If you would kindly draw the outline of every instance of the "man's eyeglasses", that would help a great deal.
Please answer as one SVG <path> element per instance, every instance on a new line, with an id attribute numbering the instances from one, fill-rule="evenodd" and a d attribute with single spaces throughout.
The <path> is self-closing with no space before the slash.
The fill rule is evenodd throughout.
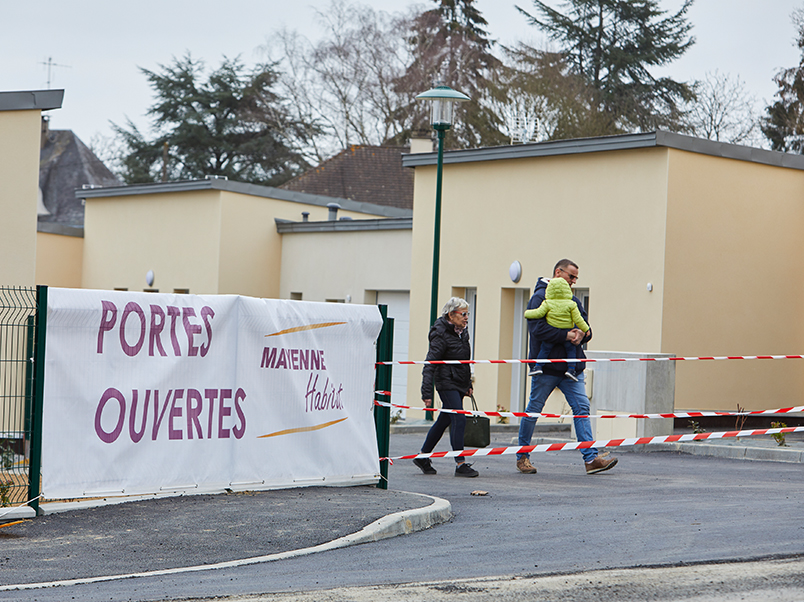
<path id="1" fill-rule="evenodd" d="M 457 315 L 459 315 L 463 317 L 467 317 L 469 315 L 469 311 L 459 312 L 455 311 L 457 312 L 453 312 Z"/>
<path id="2" fill-rule="evenodd" d="M 565 273 L 569 278 L 569 279 L 573 281 L 577 281 L 578 280 L 578 276 L 572 274 L 561 268 L 557 268 L 562 272 Z"/>

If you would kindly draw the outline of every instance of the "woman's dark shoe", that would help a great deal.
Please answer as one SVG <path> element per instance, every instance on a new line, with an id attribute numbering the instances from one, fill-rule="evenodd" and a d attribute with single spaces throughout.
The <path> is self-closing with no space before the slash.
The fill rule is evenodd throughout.
<path id="1" fill-rule="evenodd" d="M 413 459 L 413 463 L 422 470 L 423 473 L 427 475 L 433 475 L 437 474 L 436 469 L 432 466 L 430 458 L 417 458 Z"/>
<path id="2" fill-rule="evenodd" d="M 455 472 L 455 477 L 476 477 L 479 475 L 478 471 L 474 470 L 471 465 L 464 462 L 457 465 Z"/>

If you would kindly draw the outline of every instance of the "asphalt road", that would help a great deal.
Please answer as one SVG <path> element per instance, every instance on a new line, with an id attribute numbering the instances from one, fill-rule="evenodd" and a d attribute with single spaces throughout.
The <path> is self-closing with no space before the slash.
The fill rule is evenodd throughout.
<path id="1" fill-rule="evenodd" d="M 515 471 L 513 456 L 478 459 L 475 465 L 482 475 L 474 480 L 452 477 L 453 460 L 437 460 L 438 476 L 424 476 L 408 461 L 392 465 L 389 478 L 392 490 L 426 493 L 450 500 L 455 516 L 451 522 L 420 533 L 299 558 L 235 568 L 138 578 L 97 584 L 35 590 L 0 592 L 0 600 L 163 600 L 313 591 L 324 589 L 452 581 L 446 592 L 474 587 L 467 580 L 491 577 L 506 583 L 548 576 L 637 567 L 668 567 L 776 558 L 786 559 L 804 556 L 804 525 L 800 518 L 800 500 L 804 498 L 804 470 L 800 464 L 737 461 L 664 452 L 650 453 L 615 450 L 621 461 L 615 470 L 587 477 L 578 452 L 551 452 L 533 456 L 539 474 L 526 476 Z M 424 435 L 393 435 L 392 455 L 416 452 Z M 789 571 L 774 588 L 780 592 L 800 575 L 800 569 Z M 216 516 L 220 529 L 237 517 Z M 488 490 L 488 496 L 471 496 L 472 490 Z M 213 551 L 219 538 L 213 536 L 206 544 Z M 694 591 L 707 594 L 706 579 Z M 193 550 L 187 550 L 187 564 L 194 562 Z M 510 435 L 504 435 L 499 444 L 510 444 Z"/>
<path id="2" fill-rule="evenodd" d="M 424 583 L 339 588 L 323 591 L 227 598 L 227 602 L 373 602 L 380 600 L 455 602 L 458 593 L 460 602 L 541 602 L 559 600 L 563 602 L 643 602 L 647 601 L 690 602 L 800 602 L 804 596 L 804 560 L 786 560 L 716 564 L 661 568 L 617 569 L 545 576 L 465 579 Z"/>

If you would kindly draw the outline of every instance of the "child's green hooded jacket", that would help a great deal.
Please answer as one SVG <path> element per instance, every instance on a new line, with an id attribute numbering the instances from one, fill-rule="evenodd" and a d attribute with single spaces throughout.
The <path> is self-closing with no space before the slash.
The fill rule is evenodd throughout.
<path id="1" fill-rule="evenodd" d="M 576 304 L 572 299 L 572 291 L 567 281 L 559 277 L 555 277 L 549 281 L 546 291 L 545 300 L 538 308 L 525 311 L 524 315 L 525 319 L 539 319 L 545 317 L 548 324 L 554 327 L 564 329 L 572 329 L 575 325 L 584 332 L 588 331 L 589 327 L 582 317 Z"/>

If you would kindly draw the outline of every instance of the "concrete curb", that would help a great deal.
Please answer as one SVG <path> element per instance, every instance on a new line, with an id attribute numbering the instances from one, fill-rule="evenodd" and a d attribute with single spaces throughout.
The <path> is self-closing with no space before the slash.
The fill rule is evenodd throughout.
<path id="1" fill-rule="evenodd" d="M 13 520 L 17 520 L 35 518 L 36 514 L 33 508 L 27 505 L 22 505 L 11 508 L 0 508 L 0 524 Z"/>
<path id="2" fill-rule="evenodd" d="M 450 520 L 452 516 L 451 504 L 447 500 L 423 494 L 414 494 L 434 500 L 431 505 L 421 508 L 403 511 L 380 518 L 353 535 L 343 537 L 331 543 L 343 543 L 333 547 L 344 547 L 348 545 L 354 545 L 376 541 L 427 529 Z"/>
<path id="3" fill-rule="evenodd" d="M 423 494 L 411 494 L 431 499 L 433 504 L 422 508 L 407 510 L 385 516 L 371 523 L 357 532 L 316 546 L 263 556 L 218 563 L 136 573 L 104 576 L 37 583 L 6 585 L 0 586 L 1 591 L 37 589 L 60 586 L 88 584 L 140 577 L 150 577 L 237 567 L 297 557 L 330 550 L 377 541 L 430 528 L 438 524 L 449 521 L 452 517 L 451 505 L 447 500 Z"/>
<path id="4" fill-rule="evenodd" d="M 652 445 L 645 451 L 676 451 L 692 455 L 711 456 L 721 458 L 760 461 L 768 461 L 788 463 L 804 463 L 804 450 L 799 448 L 767 447 L 758 447 L 734 445 L 715 445 L 702 442 L 677 442 Z"/>

